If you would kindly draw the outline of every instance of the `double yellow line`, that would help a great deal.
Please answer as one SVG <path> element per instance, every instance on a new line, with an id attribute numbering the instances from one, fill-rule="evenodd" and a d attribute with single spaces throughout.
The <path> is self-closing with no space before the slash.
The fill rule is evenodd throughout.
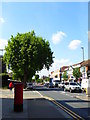
<path id="1" fill-rule="evenodd" d="M 60 108 L 67 113 L 73 118 L 76 120 L 85 120 L 85 119 L 81 117 L 77 114 L 72 111 L 63 105 L 58 102 L 52 98 L 45 96 L 44 97 L 44 98 L 49 100 L 59 107 Z"/>

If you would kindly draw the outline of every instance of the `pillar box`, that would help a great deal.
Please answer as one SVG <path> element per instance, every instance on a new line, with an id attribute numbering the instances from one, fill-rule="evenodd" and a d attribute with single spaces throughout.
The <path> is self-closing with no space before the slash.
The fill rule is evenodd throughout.
<path id="1" fill-rule="evenodd" d="M 15 112 L 19 112 L 23 111 L 23 83 L 15 83 L 14 86 L 14 110 Z"/>

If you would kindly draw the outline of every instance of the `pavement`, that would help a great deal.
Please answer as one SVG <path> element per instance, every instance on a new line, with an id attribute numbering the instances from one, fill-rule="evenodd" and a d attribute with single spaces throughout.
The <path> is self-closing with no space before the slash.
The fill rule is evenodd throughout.
<path id="1" fill-rule="evenodd" d="M 60 109 L 49 100 L 45 98 L 37 91 L 25 91 L 24 89 L 23 94 L 23 112 L 14 112 L 14 88 L 12 91 L 8 90 L 4 90 L 0 89 L 0 118 L 2 115 L 2 120 L 11 119 L 28 119 L 37 118 L 41 119 L 43 118 L 45 119 L 50 118 L 61 119 L 59 118 L 63 119 L 61 118 L 68 119 L 66 118 L 71 119 L 72 119 L 69 115 L 62 110 Z M 77 98 L 84 100 L 90 101 L 90 97 L 83 95 L 85 96 L 77 96 Z"/>
<path id="2" fill-rule="evenodd" d="M 86 95 L 78 95 L 80 96 L 76 96 L 76 98 L 86 101 L 90 102 L 90 96 Z"/>

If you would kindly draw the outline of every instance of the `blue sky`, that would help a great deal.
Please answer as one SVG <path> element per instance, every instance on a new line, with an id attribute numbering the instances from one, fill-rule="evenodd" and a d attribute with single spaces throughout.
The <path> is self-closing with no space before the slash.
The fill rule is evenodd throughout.
<path id="1" fill-rule="evenodd" d="M 55 60 L 54 58 L 54 63 L 50 71 L 57 69 L 64 65 L 68 65 L 80 62 L 83 60 L 81 46 L 83 46 L 84 47 L 85 59 L 88 59 L 88 2 L 56 2 L 38 3 L 40 2 L 35 3 L 27 2 L 16 2 L 18 3 L 12 2 L 14 3 L 6 2 L 8 3 L 3 2 L 2 5 L 2 15 L 0 19 L 0 23 L 2 26 L 2 34 L 0 37 L 0 41 L 4 41 L 2 42 L 2 46 L 3 46 L 8 43 L 7 42 L 11 35 L 16 35 L 17 33 L 18 32 L 23 33 L 28 32 L 32 30 L 34 30 L 37 36 L 41 36 L 50 42 L 50 46 L 52 50 L 54 52 Z M 41 73 L 40 71 L 40 75 L 45 75 L 49 73 L 45 70 L 44 69 Z"/>

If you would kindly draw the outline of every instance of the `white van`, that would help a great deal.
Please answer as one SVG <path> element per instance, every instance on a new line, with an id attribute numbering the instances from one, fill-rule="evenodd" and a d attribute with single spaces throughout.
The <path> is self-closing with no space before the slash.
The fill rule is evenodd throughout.
<path id="1" fill-rule="evenodd" d="M 82 79 L 81 86 L 82 90 L 85 91 L 86 91 L 87 88 L 90 87 L 90 81 L 89 83 L 90 80 L 88 79 Z"/>

